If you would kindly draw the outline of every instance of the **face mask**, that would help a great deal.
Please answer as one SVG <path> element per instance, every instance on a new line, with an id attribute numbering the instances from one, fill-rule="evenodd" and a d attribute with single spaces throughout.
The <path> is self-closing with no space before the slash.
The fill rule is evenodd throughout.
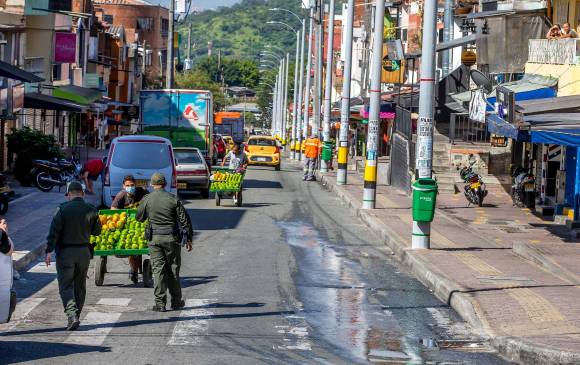
<path id="1" fill-rule="evenodd" d="M 130 194 L 134 194 L 136 189 L 134 186 L 130 186 L 132 187 L 125 187 L 125 191 Z"/>

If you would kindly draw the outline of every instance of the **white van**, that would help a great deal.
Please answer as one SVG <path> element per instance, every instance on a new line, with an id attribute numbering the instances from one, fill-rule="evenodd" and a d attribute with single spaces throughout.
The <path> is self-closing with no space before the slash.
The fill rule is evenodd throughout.
<path id="1" fill-rule="evenodd" d="M 148 188 L 150 179 L 154 172 L 159 172 L 164 175 L 167 182 L 166 190 L 174 194 L 177 194 L 176 168 L 171 141 L 165 138 L 155 136 L 136 135 L 132 136 L 124 136 L 115 138 L 111 143 L 107 160 L 103 174 L 102 204 L 110 207 L 115 196 L 122 189 L 123 179 L 126 175 L 133 175 L 137 187 Z"/>

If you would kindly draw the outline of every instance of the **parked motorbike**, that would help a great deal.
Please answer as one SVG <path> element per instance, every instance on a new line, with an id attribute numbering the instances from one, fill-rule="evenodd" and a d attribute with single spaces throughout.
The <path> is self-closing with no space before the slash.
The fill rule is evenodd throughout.
<path id="1" fill-rule="evenodd" d="M 536 194 L 535 181 L 535 176 L 531 173 L 531 169 L 526 169 L 522 167 L 517 167 L 512 174 L 514 181 L 511 190 L 513 205 L 522 208 L 526 208 L 533 209 L 535 206 Z"/>
<path id="2" fill-rule="evenodd" d="M 487 196 L 488 192 L 481 176 L 477 173 L 473 171 L 473 166 L 476 161 L 470 161 L 469 165 L 462 167 L 459 171 L 460 176 L 464 182 L 464 194 L 469 203 L 482 207 L 484 199 Z"/>
<path id="3" fill-rule="evenodd" d="M 14 194 L 10 187 L 6 181 L 6 179 L 4 175 L 0 173 L 0 215 L 4 215 L 7 212 L 8 208 L 9 197 Z"/>
<path id="4" fill-rule="evenodd" d="M 64 186 L 70 182 L 80 180 L 80 173 L 83 166 L 74 157 L 70 160 L 63 159 L 47 160 L 33 160 L 33 167 L 30 173 L 32 177 L 32 181 L 38 189 L 44 192 L 49 192 L 56 186 L 60 187 Z"/>

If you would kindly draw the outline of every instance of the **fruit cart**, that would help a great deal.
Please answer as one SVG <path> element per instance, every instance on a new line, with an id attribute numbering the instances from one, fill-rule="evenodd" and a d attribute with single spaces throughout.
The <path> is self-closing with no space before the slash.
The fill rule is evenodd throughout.
<path id="1" fill-rule="evenodd" d="M 91 236 L 91 243 L 94 247 L 95 269 L 95 285 L 102 286 L 104 282 L 104 278 L 107 271 L 107 260 L 109 256 L 124 257 L 139 255 L 149 255 L 149 250 L 144 237 L 145 227 L 145 223 L 135 221 L 135 216 L 136 210 L 132 209 L 122 209 L 118 210 L 99 210 L 99 217 L 103 229 L 101 235 L 97 236 Z M 153 287 L 152 271 L 150 258 L 147 257 L 142 260 L 141 272 L 143 276 L 143 282 L 145 287 Z"/>
<path id="2" fill-rule="evenodd" d="M 245 174 L 245 170 L 239 170 L 233 171 L 226 168 L 215 168 L 212 170 L 213 174 L 210 178 L 211 181 L 210 192 L 215 193 L 216 206 L 220 206 L 222 198 L 227 197 L 231 197 L 236 206 L 241 207 L 242 205 L 242 187 Z"/>

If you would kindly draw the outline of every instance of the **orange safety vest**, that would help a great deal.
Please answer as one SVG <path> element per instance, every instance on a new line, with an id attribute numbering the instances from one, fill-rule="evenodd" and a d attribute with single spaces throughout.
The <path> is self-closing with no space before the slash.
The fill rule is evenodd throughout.
<path id="1" fill-rule="evenodd" d="M 317 138 L 309 138 L 304 141 L 305 148 L 305 154 L 306 158 L 317 158 L 319 154 L 322 147 L 322 145 L 319 139 Z"/>

